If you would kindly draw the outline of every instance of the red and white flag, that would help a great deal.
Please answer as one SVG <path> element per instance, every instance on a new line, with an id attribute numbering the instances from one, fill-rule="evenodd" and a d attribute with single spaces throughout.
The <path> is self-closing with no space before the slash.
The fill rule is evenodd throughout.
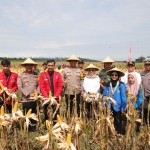
<path id="1" fill-rule="evenodd" d="M 128 61 L 129 63 L 131 59 L 132 49 L 132 44 L 134 43 L 131 43 L 129 52 L 128 57 L 127 63 Z"/>

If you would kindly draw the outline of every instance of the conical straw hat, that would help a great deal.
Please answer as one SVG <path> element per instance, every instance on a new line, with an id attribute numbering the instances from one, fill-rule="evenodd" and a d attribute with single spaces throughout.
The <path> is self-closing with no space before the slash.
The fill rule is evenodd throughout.
<path id="1" fill-rule="evenodd" d="M 36 65 L 38 64 L 32 60 L 33 59 L 27 58 L 22 64 L 21 62 L 21 66 L 23 66 L 27 64 L 31 64 Z"/>
<path id="2" fill-rule="evenodd" d="M 114 73 L 114 71 L 119 73 L 119 77 L 125 76 L 123 75 L 125 74 L 121 71 L 116 67 L 112 69 L 106 72 L 106 73 L 109 77 L 112 73 L 113 71 Z"/>
<path id="3" fill-rule="evenodd" d="M 110 57 L 106 57 L 102 62 L 103 63 L 109 63 L 107 62 L 112 63 L 114 62 Z"/>
<path id="4" fill-rule="evenodd" d="M 89 65 L 89 66 L 85 68 L 85 71 L 88 71 L 88 69 L 95 69 L 95 71 L 96 71 L 100 70 L 95 66 L 92 64 Z"/>
<path id="5" fill-rule="evenodd" d="M 79 59 L 74 55 L 70 56 L 66 61 L 69 61 L 74 60 L 79 61 Z"/>

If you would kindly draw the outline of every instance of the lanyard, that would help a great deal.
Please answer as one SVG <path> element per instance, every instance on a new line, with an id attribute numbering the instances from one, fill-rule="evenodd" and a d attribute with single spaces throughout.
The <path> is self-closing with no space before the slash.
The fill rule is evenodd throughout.
<path id="1" fill-rule="evenodd" d="M 113 96 L 119 84 L 119 80 L 114 88 L 112 88 L 112 83 L 110 81 L 110 88 Z"/>

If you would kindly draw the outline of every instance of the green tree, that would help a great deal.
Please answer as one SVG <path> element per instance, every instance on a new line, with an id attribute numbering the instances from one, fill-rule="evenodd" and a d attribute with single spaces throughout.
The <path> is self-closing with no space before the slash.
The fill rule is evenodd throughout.
<path id="1" fill-rule="evenodd" d="M 136 60 L 135 58 L 135 62 L 143 62 L 147 59 L 143 56 L 138 57 Z"/>

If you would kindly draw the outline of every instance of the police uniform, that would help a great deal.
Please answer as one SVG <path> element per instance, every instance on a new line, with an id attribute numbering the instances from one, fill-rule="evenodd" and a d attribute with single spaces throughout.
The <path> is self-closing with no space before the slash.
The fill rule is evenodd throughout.
<path id="1" fill-rule="evenodd" d="M 142 79 L 142 83 L 144 88 L 144 119 L 145 123 L 147 123 L 147 119 L 148 109 L 148 103 L 150 103 L 150 72 L 146 72 L 144 69 L 140 74 Z M 144 65 L 145 63 L 145 65 L 148 64 L 150 65 L 150 61 L 145 61 Z M 149 119 L 150 121 L 150 118 Z"/>
<path id="2" fill-rule="evenodd" d="M 37 91 L 38 85 L 38 75 L 30 74 L 24 72 L 22 73 L 18 76 L 17 83 L 19 91 L 22 93 L 23 109 L 24 114 L 26 114 L 30 108 L 31 110 L 32 108 L 32 113 L 36 113 L 36 101 L 34 101 L 30 99 L 29 98 L 31 93 L 34 93 L 35 88 Z M 29 126 L 29 130 L 35 130 L 35 126 Z M 32 124 L 36 124 L 36 121 L 34 120 L 30 120 Z"/>
<path id="3" fill-rule="evenodd" d="M 80 100 L 81 92 L 83 88 L 82 87 L 83 83 L 83 79 L 81 77 L 81 70 L 78 68 L 65 68 L 62 74 L 62 77 L 64 81 L 64 89 L 66 101 L 67 107 L 68 109 L 68 93 L 70 96 L 70 113 L 71 113 L 73 105 L 73 99 L 75 96 L 75 91 L 74 86 L 75 86 L 79 87 L 76 89 L 77 103 L 77 111 L 79 116 L 80 110 L 80 106 L 79 108 Z"/>

